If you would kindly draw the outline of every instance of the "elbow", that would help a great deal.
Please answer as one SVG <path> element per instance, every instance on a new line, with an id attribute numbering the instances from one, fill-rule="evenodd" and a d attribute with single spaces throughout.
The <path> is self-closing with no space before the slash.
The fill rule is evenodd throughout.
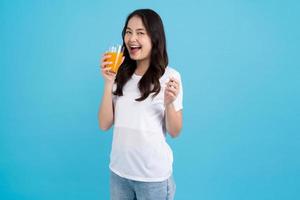
<path id="1" fill-rule="evenodd" d="M 102 123 L 104 122 L 99 121 L 99 129 L 103 131 L 106 131 L 110 129 L 111 125 L 112 124 L 106 123 Z"/>
<path id="2" fill-rule="evenodd" d="M 170 130 L 169 129 L 169 133 L 172 138 L 175 138 L 179 136 L 181 131 L 181 127 L 176 129 Z"/>
<path id="3" fill-rule="evenodd" d="M 98 126 L 100 130 L 105 131 L 109 130 L 113 124 L 114 121 L 113 118 L 109 118 L 105 116 L 106 117 L 101 117 L 101 115 L 98 115 Z"/>
<path id="4" fill-rule="evenodd" d="M 110 127 L 107 126 L 99 125 L 99 129 L 103 131 L 105 131 L 109 130 Z"/>

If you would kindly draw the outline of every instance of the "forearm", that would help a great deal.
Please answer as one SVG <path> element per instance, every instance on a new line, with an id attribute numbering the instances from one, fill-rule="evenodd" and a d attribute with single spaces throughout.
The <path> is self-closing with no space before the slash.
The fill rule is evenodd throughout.
<path id="1" fill-rule="evenodd" d="M 99 128 L 103 130 L 107 130 L 112 126 L 114 119 L 114 115 L 112 99 L 112 86 L 110 85 L 105 85 L 104 89 L 104 93 L 102 99 L 99 109 L 98 113 L 99 127 Z"/>
<path id="2" fill-rule="evenodd" d="M 182 111 L 175 111 L 175 109 L 173 105 L 173 103 L 166 105 L 165 115 L 166 125 L 167 130 L 172 137 L 174 137 L 178 136 L 182 128 Z"/>

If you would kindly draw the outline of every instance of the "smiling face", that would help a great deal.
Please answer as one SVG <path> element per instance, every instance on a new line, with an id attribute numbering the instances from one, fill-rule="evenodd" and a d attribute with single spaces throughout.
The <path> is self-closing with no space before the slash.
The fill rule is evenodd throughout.
<path id="1" fill-rule="evenodd" d="M 140 17 L 136 16 L 133 16 L 128 22 L 125 33 L 124 40 L 126 47 L 128 50 L 131 59 L 137 61 L 150 60 L 151 54 L 152 45 L 150 36 L 149 36 L 145 27 Z"/>

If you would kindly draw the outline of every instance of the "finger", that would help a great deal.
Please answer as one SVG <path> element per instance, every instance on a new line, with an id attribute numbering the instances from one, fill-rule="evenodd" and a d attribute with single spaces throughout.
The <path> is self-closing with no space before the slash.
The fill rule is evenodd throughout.
<path id="1" fill-rule="evenodd" d="M 101 69 L 103 73 L 107 73 L 106 74 L 112 69 L 110 67 L 106 67 Z"/>
<path id="2" fill-rule="evenodd" d="M 179 88 L 179 83 L 174 81 L 171 81 L 167 84 L 170 86 L 177 88 Z"/>
<path id="3" fill-rule="evenodd" d="M 109 65 L 113 63 L 111 62 L 102 62 L 101 65 L 102 68 L 107 68 L 105 67 Z"/>
<path id="4" fill-rule="evenodd" d="M 178 88 L 178 83 L 174 82 L 169 82 L 168 85 L 168 87 L 171 87 Z"/>
<path id="5" fill-rule="evenodd" d="M 112 77 L 115 77 L 116 75 L 117 74 L 111 71 L 108 71 L 107 74 Z"/>
<path id="6" fill-rule="evenodd" d="M 166 91 L 168 94 L 170 92 L 176 96 L 178 92 L 177 91 L 175 88 L 166 88 L 165 92 Z"/>
<path id="7" fill-rule="evenodd" d="M 114 72 L 110 71 L 105 71 L 104 74 L 110 77 L 112 77 L 116 75 Z"/>
<path id="8" fill-rule="evenodd" d="M 111 57 L 111 55 L 103 55 L 100 61 L 100 63 L 102 63 L 108 60 L 109 57 Z"/>
<path id="9" fill-rule="evenodd" d="M 171 90 L 174 91 L 172 90 L 177 90 L 176 86 L 170 85 L 170 83 L 167 87 L 167 89 Z"/>
<path id="10" fill-rule="evenodd" d="M 105 61 L 106 60 L 112 56 L 109 54 L 104 54 L 101 59 L 101 63 Z"/>
<path id="11" fill-rule="evenodd" d="M 179 84 L 179 81 L 176 79 L 172 77 L 168 79 L 170 80 L 166 83 L 170 84 L 169 83 L 175 84 Z"/>
<path id="12" fill-rule="evenodd" d="M 170 77 L 169 81 L 177 83 L 179 82 L 178 79 L 174 78 L 175 77 Z"/>
<path id="13" fill-rule="evenodd" d="M 103 70 L 102 68 L 102 72 L 103 76 L 114 78 L 115 78 L 116 74 L 115 73 L 108 70 Z"/>
<path id="14" fill-rule="evenodd" d="M 169 91 L 167 91 L 166 94 L 166 96 L 171 98 L 174 99 L 176 98 L 176 95 L 173 93 Z"/>
<path id="15" fill-rule="evenodd" d="M 167 88 L 172 88 L 178 90 L 179 88 L 178 84 L 174 83 L 175 82 L 171 82 L 167 84 Z"/>

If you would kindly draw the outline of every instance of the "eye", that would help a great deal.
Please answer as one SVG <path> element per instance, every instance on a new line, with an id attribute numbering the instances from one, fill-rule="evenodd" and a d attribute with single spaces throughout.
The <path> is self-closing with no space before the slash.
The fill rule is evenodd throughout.
<path id="1" fill-rule="evenodd" d="M 144 35 L 146 33 L 143 32 L 139 32 L 136 34 L 140 35 Z"/>
<path id="2" fill-rule="evenodd" d="M 131 31 L 128 30 L 124 33 L 127 34 L 131 34 Z"/>

